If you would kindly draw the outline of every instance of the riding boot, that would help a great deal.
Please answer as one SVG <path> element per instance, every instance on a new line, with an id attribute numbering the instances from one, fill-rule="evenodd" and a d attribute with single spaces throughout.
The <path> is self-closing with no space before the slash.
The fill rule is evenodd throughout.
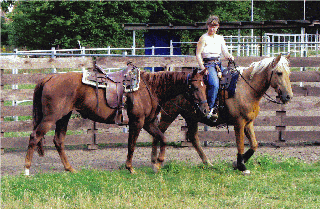
<path id="1" fill-rule="evenodd" d="M 213 109 L 212 107 L 209 113 L 208 112 L 207 119 L 213 120 L 211 121 L 216 122 L 218 118 L 217 109 L 217 107 L 214 107 Z"/>

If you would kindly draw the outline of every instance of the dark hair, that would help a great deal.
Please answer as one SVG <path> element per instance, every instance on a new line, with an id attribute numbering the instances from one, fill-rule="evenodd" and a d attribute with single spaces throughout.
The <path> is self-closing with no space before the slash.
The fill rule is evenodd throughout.
<path id="1" fill-rule="evenodd" d="M 220 24 L 219 23 L 219 17 L 215 15 L 210 15 L 206 23 L 207 26 L 211 24 L 216 25 Z"/>

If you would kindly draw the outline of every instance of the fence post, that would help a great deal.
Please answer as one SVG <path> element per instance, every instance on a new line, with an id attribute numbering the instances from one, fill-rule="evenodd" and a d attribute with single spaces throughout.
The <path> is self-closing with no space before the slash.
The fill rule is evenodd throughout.
<path id="1" fill-rule="evenodd" d="M 1 131 L 0 135 L 1 140 L 4 136 L 4 132 L 1 128 L 0 130 Z M 4 90 L 3 89 L 3 85 L 1 81 L 3 79 L 0 79 L 0 91 Z M 3 107 L 4 101 L 4 100 L 2 97 L 0 100 L 0 106 Z M 4 69 L 0 69 L 0 78 L 2 78 L 3 73 Z M 0 115 L 0 123 L 4 122 L 3 121 L 3 117 L 4 116 Z M 4 154 L 4 149 L 1 145 L 1 155 Z"/>
<path id="2" fill-rule="evenodd" d="M 241 42 L 240 44 L 241 38 L 240 40 L 241 35 L 241 31 L 242 30 L 238 29 L 238 41 L 237 56 L 240 57 L 241 55 Z"/>
<path id="3" fill-rule="evenodd" d="M 317 28 L 316 32 L 316 36 L 315 40 L 316 44 L 316 50 L 315 48 L 316 53 L 316 57 L 318 57 L 318 53 L 319 47 L 318 42 L 319 44 L 319 31 Z"/>
<path id="4" fill-rule="evenodd" d="M 52 47 L 51 49 L 52 51 L 51 59 L 52 57 L 52 59 L 56 57 L 56 52 L 55 47 Z M 52 71 L 52 73 L 57 73 L 57 72 L 56 68 L 53 68 Z"/>
<path id="5" fill-rule="evenodd" d="M 286 125 L 284 123 L 284 117 L 286 117 L 286 111 L 284 105 L 281 105 L 281 109 L 280 111 L 276 111 L 276 116 L 279 117 L 280 117 L 280 124 L 276 126 L 276 130 L 278 131 L 278 140 L 282 142 L 283 142 L 287 141 L 283 138 L 283 133 L 286 129 Z"/>
<path id="6" fill-rule="evenodd" d="M 85 49 L 85 47 L 81 47 L 81 54 L 84 55 L 83 57 L 82 55 L 82 59 L 85 60 L 85 54 L 86 54 Z M 84 66 L 82 69 L 82 72 L 86 71 L 85 70 Z"/>
<path id="7" fill-rule="evenodd" d="M 135 55 L 136 53 L 136 48 L 135 50 L 136 46 L 135 41 L 136 43 L 135 38 L 136 40 L 135 35 L 136 37 L 135 31 L 133 31 L 133 40 L 132 51 L 132 55 Z"/>
<path id="8" fill-rule="evenodd" d="M 90 144 L 88 144 L 88 150 L 94 150 L 98 149 L 98 145 L 96 141 L 96 135 L 98 131 L 98 129 L 96 127 L 96 123 L 94 120 L 92 123 L 92 129 L 90 129 L 88 130 L 88 134 L 91 134 L 92 138 L 92 143 Z"/>
<path id="9" fill-rule="evenodd" d="M 156 55 L 155 54 L 155 48 L 156 47 L 152 46 L 152 56 Z M 152 67 L 152 72 L 154 72 L 154 67 Z"/>
<path id="10" fill-rule="evenodd" d="M 170 40 L 170 55 L 173 55 L 173 42 L 174 41 Z"/>
<path id="11" fill-rule="evenodd" d="M 12 100 L 12 106 L 17 106 L 17 102 L 19 101 L 15 100 Z M 14 55 L 14 58 L 17 59 L 18 57 L 18 49 L 13 50 L 15 51 L 16 55 Z M 12 74 L 18 74 L 18 69 L 12 69 Z M 18 85 L 17 84 L 13 84 L 12 87 L 12 89 L 18 89 Z M 18 116 L 12 116 L 14 121 L 18 121 Z"/>

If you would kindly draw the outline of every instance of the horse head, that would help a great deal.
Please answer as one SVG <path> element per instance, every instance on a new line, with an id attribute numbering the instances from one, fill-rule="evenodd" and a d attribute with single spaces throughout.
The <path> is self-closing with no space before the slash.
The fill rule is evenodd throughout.
<path id="1" fill-rule="evenodd" d="M 209 110 L 209 107 L 207 101 L 206 86 L 204 83 L 204 74 L 205 76 L 207 70 L 205 70 L 198 72 L 198 69 L 194 69 L 192 73 L 188 75 L 188 79 L 187 82 L 188 86 L 188 90 L 186 93 L 186 97 L 190 99 L 188 100 L 192 102 L 195 107 L 195 109 L 204 115 L 208 114 Z"/>
<path id="2" fill-rule="evenodd" d="M 289 62 L 290 54 L 286 56 L 283 56 L 280 55 L 273 59 L 273 60 L 270 65 L 271 69 L 272 69 L 269 76 L 270 84 L 270 86 L 274 88 L 276 92 L 277 92 L 280 99 L 284 104 L 288 102 L 292 99 L 293 95 L 293 94 L 289 77 L 290 73 Z"/>

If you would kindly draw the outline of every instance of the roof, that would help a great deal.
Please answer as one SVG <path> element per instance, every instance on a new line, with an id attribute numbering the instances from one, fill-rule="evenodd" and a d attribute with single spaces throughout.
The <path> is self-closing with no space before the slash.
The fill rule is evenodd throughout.
<path id="1" fill-rule="evenodd" d="M 313 27 L 320 27 L 320 20 L 269 20 L 267 21 L 246 21 L 220 22 L 219 30 L 230 29 L 277 29 L 290 28 Z M 123 24 L 124 30 L 203 30 L 207 28 L 205 22 L 194 22 L 196 23 L 182 24 L 174 24 L 170 23 L 168 24 L 158 23 L 127 23 Z"/>

